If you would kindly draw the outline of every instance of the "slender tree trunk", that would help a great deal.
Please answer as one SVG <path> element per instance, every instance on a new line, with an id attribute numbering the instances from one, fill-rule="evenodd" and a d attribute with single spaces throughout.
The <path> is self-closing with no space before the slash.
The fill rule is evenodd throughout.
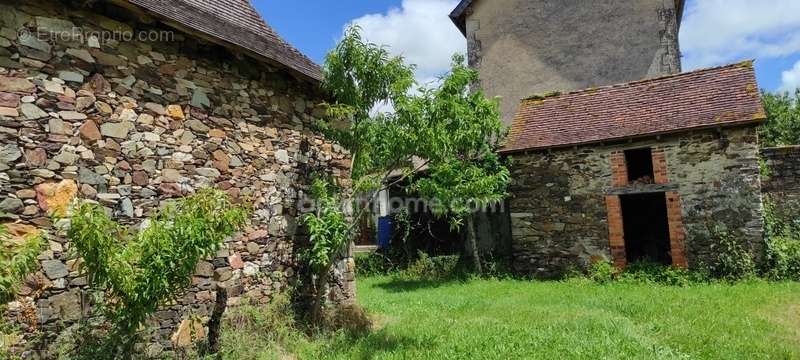
<path id="1" fill-rule="evenodd" d="M 482 274 L 482 267 L 478 250 L 477 246 L 476 231 L 474 218 L 472 214 L 471 214 L 466 217 L 467 237 L 467 249 L 469 252 L 473 262 L 474 269 L 478 274 Z"/>
<path id="2" fill-rule="evenodd" d="M 208 338 L 208 352 L 211 354 L 218 354 L 220 350 L 220 339 L 222 323 L 222 320 L 227 307 L 228 293 L 226 288 L 218 286 L 217 291 L 215 306 L 208 324 L 209 329 Z"/>
<path id="3" fill-rule="evenodd" d="M 330 265 L 327 270 L 318 276 L 316 282 L 316 287 L 314 297 L 312 313 L 312 321 L 314 325 L 320 326 L 322 325 L 323 311 L 325 303 L 325 297 L 330 268 Z"/>

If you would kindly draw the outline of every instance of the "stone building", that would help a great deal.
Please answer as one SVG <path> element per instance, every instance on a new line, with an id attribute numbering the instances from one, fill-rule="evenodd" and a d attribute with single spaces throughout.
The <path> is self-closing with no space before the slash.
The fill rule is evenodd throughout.
<path id="1" fill-rule="evenodd" d="M 151 320 L 155 341 L 142 351 L 154 357 L 191 338 L 185 331 L 198 326 L 188 321 L 196 316 L 207 321 L 218 285 L 228 289 L 230 306 L 248 299 L 263 303 L 293 284 L 299 273 L 293 250 L 304 237 L 298 229 L 298 200 L 307 189 L 312 171 L 326 171 L 348 186 L 350 159 L 343 149 L 312 130 L 323 97 L 317 88 L 322 74 L 319 67 L 280 38 L 260 17 L 248 0 L 209 1 L 197 0 L 130 0 L 126 1 L 8 0 L 0 2 L 0 217 L 17 235 L 44 228 L 49 234 L 49 248 L 40 256 L 41 269 L 25 281 L 19 300 L 10 304 L 8 315 L 27 332 L 20 348 L 41 349 L 63 330 L 89 314 L 92 303 L 85 291 L 88 280 L 78 271 L 78 261 L 70 255 L 70 245 L 52 225 L 48 214 L 76 197 L 97 201 L 122 222 L 135 227 L 168 200 L 178 198 L 206 185 L 216 187 L 237 198 L 250 198 L 256 205 L 250 228 L 229 240 L 217 256 L 199 264 L 191 290 L 163 309 Z M 336 301 L 353 300 L 352 261 L 344 261 L 337 271 L 335 291 Z"/>
<path id="2" fill-rule="evenodd" d="M 503 152 L 512 158 L 511 213 L 514 268 L 520 272 L 552 277 L 571 267 L 581 267 L 601 259 L 611 260 L 617 265 L 644 260 L 695 268 L 707 262 L 712 254 L 714 239 L 727 233 L 756 256 L 762 255 L 762 213 L 757 126 L 766 120 L 751 62 L 738 64 L 628 83 L 524 100 L 516 116 Z"/>
<path id="3" fill-rule="evenodd" d="M 462 0 L 450 17 L 467 38 L 469 64 L 480 71 L 480 86 L 489 96 L 501 96 L 503 120 L 508 124 L 512 122 L 519 101 L 533 94 L 557 91 L 567 91 L 614 84 L 677 73 L 681 71 L 678 41 L 678 32 L 685 0 L 490 0 Z"/>

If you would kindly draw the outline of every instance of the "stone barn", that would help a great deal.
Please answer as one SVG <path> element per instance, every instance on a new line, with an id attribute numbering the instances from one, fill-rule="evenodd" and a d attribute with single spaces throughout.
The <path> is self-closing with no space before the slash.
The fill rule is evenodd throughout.
<path id="1" fill-rule="evenodd" d="M 765 118 L 751 61 L 737 64 L 622 84 L 522 100 L 502 153 L 512 158 L 512 179 L 510 207 L 514 267 L 519 272 L 552 277 L 571 267 L 582 267 L 600 259 L 608 259 L 621 267 L 631 262 L 648 261 L 693 268 L 707 262 L 714 253 L 713 240 L 724 234 L 733 237 L 756 256 L 762 253 L 762 210 L 757 127 Z"/>
<path id="2" fill-rule="evenodd" d="M 91 314 L 92 300 L 86 290 L 87 280 L 78 270 L 79 261 L 71 254 L 69 242 L 53 229 L 48 214 L 76 197 L 97 201 L 125 225 L 136 226 L 167 201 L 189 194 L 199 187 L 212 186 L 228 192 L 232 197 L 252 199 L 255 209 L 248 231 L 228 240 L 224 249 L 198 266 L 191 289 L 155 315 L 150 323 L 154 341 L 142 350 L 153 358 L 191 341 L 190 329 L 202 328 L 213 308 L 218 287 L 227 288 L 230 306 L 247 301 L 266 302 L 295 283 L 301 269 L 296 265 L 295 247 L 305 237 L 298 229 L 298 202 L 310 183 L 308 173 L 326 171 L 346 184 L 351 166 L 348 154 L 313 130 L 323 97 L 319 90 L 321 68 L 276 35 L 247 0 L 131 0 L 95 1 L 24 0 L 0 2 L 0 217 L 17 235 L 43 228 L 49 235 L 49 247 L 40 255 L 41 269 L 26 280 L 18 300 L 9 305 L 8 320 L 19 325 L 26 334 L 19 348 L 43 350 L 65 329 Z M 352 261 L 346 261 L 336 270 L 336 301 L 353 300 Z"/>

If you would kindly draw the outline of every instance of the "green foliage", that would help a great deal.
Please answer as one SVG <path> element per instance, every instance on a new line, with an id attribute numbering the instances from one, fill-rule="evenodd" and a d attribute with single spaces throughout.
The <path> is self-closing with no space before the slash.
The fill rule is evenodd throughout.
<path id="1" fill-rule="evenodd" d="M 768 260 L 769 266 L 766 275 L 769 279 L 780 281 L 800 281 L 800 238 L 795 237 L 791 238 L 787 237 L 775 237 L 770 239 L 768 255 Z"/>
<path id="2" fill-rule="evenodd" d="M 759 158 L 759 172 L 762 178 L 765 179 L 772 177 L 772 170 L 767 162 L 764 158 Z"/>
<path id="3" fill-rule="evenodd" d="M 364 42 L 358 27 L 351 27 L 346 32 L 345 36 L 335 49 L 327 55 L 323 70 L 324 76 L 323 87 L 336 101 L 327 108 L 331 119 L 321 125 L 338 143 L 350 151 L 353 157 L 352 178 L 361 180 L 357 187 L 370 185 L 380 186 L 380 179 L 376 180 L 372 178 L 376 173 L 398 166 L 399 162 L 408 161 L 408 154 L 414 152 L 414 146 L 419 142 L 413 128 L 409 128 L 408 119 L 390 114 L 370 114 L 374 107 L 380 105 L 400 105 L 407 101 L 408 94 L 414 85 L 414 67 L 406 65 L 401 57 L 391 57 L 387 49 Z"/>
<path id="4" fill-rule="evenodd" d="M 312 193 L 316 206 L 316 212 L 307 214 L 302 217 L 302 222 L 307 226 L 310 237 L 310 247 L 302 252 L 302 258 L 305 264 L 311 269 L 313 277 L 313 299 L 311 321 L 316 325 L 323 325 L 323 309 L 325 305 L 325 290 L 328 284 L 328 277 L 337 256 L 341 255 L 351 238 L 352 234 L 352 227 L 342 208 L 343 203 L 327 179 L 314 179 L 312 186 Z"/>
<path id="5" fill-rule="evenodd" d="M 199 260 L 213 256 L 223 243 L 224 239 L 242 228 L 248 219 L 248 210 L 232 204 L 225 192 L 205 188 L 193 195 L 166 206 L 147 222 L 142 230 L 134 232 L 112 220 L 101 206 L 85 202 L 76 208 L 67 234 L 78 255 L 83 258 L 82 269 L 86 272 L 91 285 L 105 294 L 105 315 L 114 323 L 114 335 L 120 337 L 121 345 L 128 346 L 133 334 L 144 324 L 148 317 L 167 301 L 176 298 L 190 283 L 191 277 Z"/>
<path id="6" fill-rule="evenodd" d="M 478 80 L 477 72 L 467 67 L 463 56 L 454 56 L 452 70 L 433 88 L 421 87 L 414 93 L 413 66 L 405 65 L 401 57 L 390 57 L 387 49 L 364 42 L 357 27 L 347 29 L 345 37 L 326 58 L 324 87 L 336 101 L 329 105 L 329 117 L 322 125 L 337 141 L 350 151 L 353 157 L 353 178 L 356 192 L 367 192 L 375 191 L 386 185 L 391 174 L 401 173 L 423 197 L 437 201 L 439 205 L 434 207 L 438 214 L 455 216 L 455 224 L 469 212 L 470 207 L 497 201 L 504 197 L 509 174 L 494 152 L 504 138 L 504 128 L 499 118 L 498 101 L 488 99 L 479 91 L 471 91 L 470 87 Z M 371 113 L 380 104 L 392 104 L 393 112 Z M 415 179 L 415 174 L 428 167 L 427 176 L 421 179 Z"/>
<path id="7" fill-rule="evenodd" d="M 593 281 L 597 283 L 603 284 L 611 282 L 616 278 L 618 271 L 614 265 L 609 261 L 597 261 L 592 263 L 588 269 L 588 278 Z"/>
<path id="8" fill-rule="evenodd" d="M 380 252 L 377 251 L 373 252 L 355 254 L 356 274 L 359 277 L 363 277 L 383 275 L 387 275 L 398 270 L 398 266 L 387 256 Z"/>
<path id="9" fill-rule="evenodd" d="M 765 198 L 764 202 L 765 236 L 767 240 L 766 265 L 764 271 L 765 276 L 771 279 L 781 281 L 787 280 L 800 281 L 800 204 L 794 201 L 783 199 L 780 203 L 770 198 Z"/>
<path id="10" fill-rule="evenodd" d="M 592 264 L 587 271 L 586 278 L 597 284 L 620 283 L 644 285 L 687 286 L 695 284 L 709 283 L 709 275 L 703 271 L 692 271 L 672 266 L 649 262 L 637 262 L 629 264 L 621 271 L 616 268 L 610 261 L 599 261 Z M 574 275 L 579 277 L 583 274 Z M 571 278 L 567 280 L 575 280 Z"/>
<path id="11" fill-rule="evenodd" d="M 43 249 L 45 241 L 41 233 L 31 235 L 22 239 L 15 239 L 10 236 L 6 225 L 0 223 L 0 359 L 13 358 L 8 349 L 19 339 L 17 325 L 5 323 L 5 305 L 15 297 L 19 286 L 26 276 L 36 270 L 39 265 L 37 259 Z"/>
<path id="12" fill-rule="evenodd" d="M 423 89 L 420 96 L 414 99 L 419 104 L 418 108 L 423 109 L 422 116 L 430 126 L 424 143 L 431 162 L 427 176 L 417 180 L 412 187 L 423 197 L 432 200 L 431 208 L 435 214 L 452 216 L 456 222 L 471 214 L 475 209 L 502 200 L 506 195 L 505 191 L 511 174 L 496 152 L 505 136 L 504 128 L 500 120 L 497 101 L 486 98 L 480 91 L 470 91 L 470 86 L 478 80 L 478 72 L 465 66 L 463 56 L 454 56 L 451 73 L 438 89 Z"/>
<path id="13" fill-rule="evenodd" d="M 763 212 L 765 228 L 765 236 L 769 239 L 773 237 L 787 237 L 800 240 L 800 201 L 787 199 L 774 200 L 769 196 L 765 196 L 763 201 L 764 205 L 764 212 Z"/>
<path id="14" fill-rule="evenodd" d="M 350 223 L 341 208 L 342 204 L 339 198 L 328 181 L 321 179 L 315 179 L 312 185 L 312 195 L 316 203 L 316 212 L 307 214 L 302 217 L 302 221 L 309 229 L 311 246 L 303 255 L 305 261 L 315 274 L 327 273 L 334 261 L 336 256 L 341 254 L 350 239 L 351 233 Z"/>
<path id="15" fill-rule="evenodd" d="M 42 250 L 44 242 L 42 235 L 31 236 L 20 241 L 12 240 L 5 225 L 0 224 L 0 304 L 4 304 L 13 298 L 20 282 L 24 280 L 25 276 L 34 271 L 38 265 L 37 258 Z"/>
<path id="16" fill-rule="evenodd" d="M 800 101 L 796 100 L 800 97 L 800 89 L 796 89 L 794 98 L 787 93 L 780 94 L 762 93 L 762 99 L 767 115 L 767 121 L 761 128 L 759 134 L 762 147 L 769 147 L 800 144 Z"/>
<path id="17" fill-rule="evenodd" d="M 419 281 L 433 281 L 451 279 L 462 276 L 466 273 L 461 265 L 460 256 L 443 256 L 431 257 L 425 253 L 420 251 L 417 260 L 410 264 L 408 268 L 399 273 L 399 278 L 404 280 Z"/>
<path id="18" fill-rule="evenodd" d="M 709 281 L 709 275 L 701 271 L 691 271 L 682 268 L 650 262 L 637 262 L 628 265 L 619 276 L 619 281 L 640 284 L 654 284 L 670 286 L 688 286 L 693 284 L 706 283 Z"/>
<path id="19" fill-rule="evenodd" d="M 709 265 L 710 275 L 715 278 L 728 281 L 737 281 L 753 277 L 756 273 L 756 267 L 752 255 L 740 242 L 734 235 L 724 229 L 714 228 L 712 232 L 712 242 L 710 249 L 713 255 L 712 261 Z"/>

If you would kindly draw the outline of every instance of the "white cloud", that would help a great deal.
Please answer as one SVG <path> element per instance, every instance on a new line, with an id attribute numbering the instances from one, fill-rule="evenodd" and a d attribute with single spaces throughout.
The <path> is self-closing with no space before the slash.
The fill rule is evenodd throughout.
<path id="1" fill-rule="evenodd" d="M 391 54 L 405 56 L 406 62 L 417 65 L 417 78 L 420 83 L 427 83 L 446 73 L 450 65 L 452 54 L 466 52 L 466 41 L 464 37 L 447 16 L 458 4 L 458 0 L 403 0 L 400 8 L 393 8 L 382 14 L 369 14 L 353 20 L 349 25 L 359 25 L 363 30 L 363 35 L 368 41 L 381 45 L 387 45 Z"/>
<path id="2" fill-rule="evenodd" d="M 800 52 L 800 0 L 690 0 L 686 10 L 681 29 L 681 49 L 684 55 L 683 64 L 686 70 L 717 65 L 749 58 L 759 59 L 780 57 Z"/>
<path id="3" fill-rule="evenodd" d="M 798 61 L 792 69 L 782 72 L 782 83 L 779 91 L 786 91 L 794 95 L 796 89 L 800 88 L 800 61 Z"/>

